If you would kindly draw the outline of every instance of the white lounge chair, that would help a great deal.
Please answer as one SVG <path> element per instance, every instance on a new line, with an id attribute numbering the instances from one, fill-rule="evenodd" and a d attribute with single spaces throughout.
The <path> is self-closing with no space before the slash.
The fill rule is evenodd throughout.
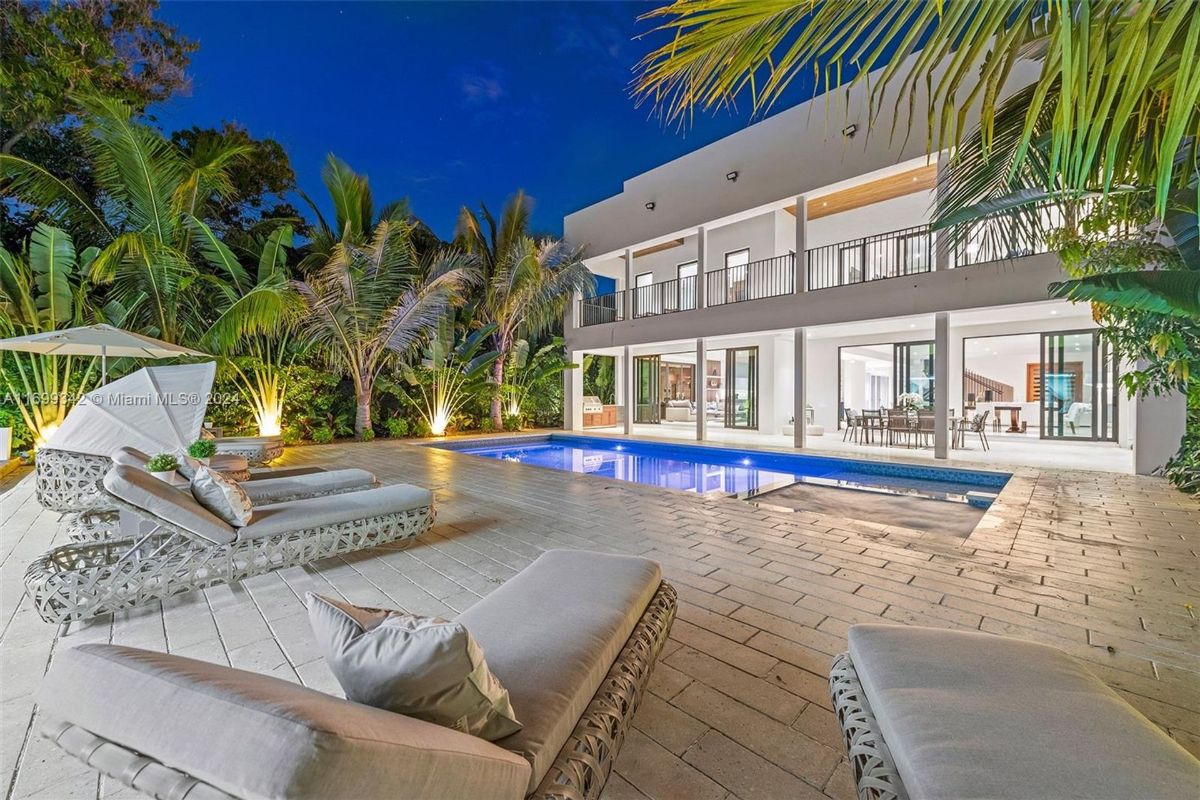
<path id="1" fill-rule="evenodd" d="M 145 522 L 151 531 L 141 536 L 61 545 L 41 555 L 29 566 L 25 578 L 26 590 L 41 618 L 52 623 L 84 619 L 197 589 L 361 549 L 413 538 L 429 528 L 435 515 L 431 492 L 423 488 L 402 484 L 326 496 L 274 503 L 255 508 L 251 524 L 235 529 L 200 505 L 192 496 L 133 466 L 114 464 L 102 481 L 101 490 L 109 504 Z"/>
<path id="2" fill-rule="evenodd" d="M 507 690 L 523 730 L 493 742 L 405 715 L 370 707 L 269 676 L 172 655 L 98 643 L 61 649 L 46 676 L 38 699 L 41 734 L 90 766 L 150 796 L 194 800 L 242 798 L 320 798 L 324 800 L 460 800 L 595 800 L 600 797 L 674 620 L 677 595 L 654 562 L 636 557 L 558 550 L 548 552 L 457 617 L 484 650 L 488 666 Z"/>

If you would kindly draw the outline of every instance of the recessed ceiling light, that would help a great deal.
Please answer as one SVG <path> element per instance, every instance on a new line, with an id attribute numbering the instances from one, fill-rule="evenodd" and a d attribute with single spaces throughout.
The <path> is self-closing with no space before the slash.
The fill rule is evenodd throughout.
<path id="1" fill-rule="evenodd" d="M 727 172 L 726 177 L 727 181 L 736 182 L 739 176 L 739 171 L 732 171 L 728 173 Z"/>
<path id="2" fill-rule="evenodd" d="M 656 205 L 656 203 L 652 201 L 645 203 L 645 206 L 646 209 L 651 211 L 655 209 Z"/>

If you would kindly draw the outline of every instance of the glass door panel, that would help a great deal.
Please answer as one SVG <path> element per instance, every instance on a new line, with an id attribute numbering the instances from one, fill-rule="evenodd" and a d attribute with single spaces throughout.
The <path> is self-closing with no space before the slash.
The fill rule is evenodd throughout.
<path id="1" fill-rule="evenodd" d="M 633 309 L 634 318 L 662 312 L 656 312 L 653 307 L 653 273 L 643 273 L 635 276 L 634 282 Z"/>
<path id="2" fill-rule="evenodd" d="M 634 423 L 656 424 L 660 422 L 659 382 L 660 360 L 659 355 L 635 357 L 634 361 L 635 381 L 635 398 Z"/>
<path id="3" fill-rule="evenodd" d="M 859 282 L 863 279 L 862 271 L 863 267 L 863 248 L 858 244 L 838 249 L 840 273 L 840 286 Z"/>
<path id="4" fill-rule="evenodd" d="M 725 257 L 727 302 L 738 302 L 748 299 L 748 265 L 750 252 L 748 248 L 727 253 Z"/>
<path id="5" fill-rule="evenodd" d="M 933 409 L 935 380 L 934 371 L 934 343 L 929 341 L 901 343 L 894 345 L 895 402 L 901 393 L 914 393 L 920 395 L 924 402 L 924 408 Z"/>
<path id="6" fill-rule="evenodd" d="M 1038 381 L 1040 393 L 1039 408 L 1042 438 L 1054 439 L 1115 440 L 1117 436 L 1117 408 L 1116 365 L 1109 352 L 1107 344 L 1093 331 L 1043 333 L 1041 337 L 1041 360 Z"/>
<path id="7" fill-rule="evenodd" d="M 725 412 L 725 428 L 757 429 L 757 365 L 758 347 L 726 349 Z"/>
<path id="8" fill-rule="evenodd" d="M 696 285 L 698 269 L 698 262 L 692 261 L 678 265 L 678 277 L 677 288 L 678 310 L 692 310 L 696 308 Z"/>

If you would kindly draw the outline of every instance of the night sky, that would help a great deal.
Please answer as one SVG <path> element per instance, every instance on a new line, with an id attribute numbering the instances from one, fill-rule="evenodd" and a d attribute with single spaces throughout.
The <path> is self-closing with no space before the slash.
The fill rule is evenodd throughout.
<path id="1" fill-rule="evenodd" d="M 635 19 L 651 5 L 622 2 L 427 2 L 166 2 L 160 16 L 200 43 L 190 68 L 191 92 L 150 109 L 163 130 L 237 120 L 255 136 L 278 139 L 289 153 L 301 187 L 323 205 L 328 204 L 318 175 L 326 153 L 333 152 L 370 177 L 378 207 L 392 199 L 408 195 L 416 213 L 446 239 L 452 234 L 458 207 L 483 201 L 497 211 L 505 198 L 520 187 L 535 197 L 534 231 L 561 234 L 563 215 L 619 192 L 623 180 L 740 129 L 750 121 L 748 113 L 699 116 L 686 134 L 662 124 L 632 102 L 627 89 L 633 65 L 658 39 L 633 40 L 652 27 Z"/>

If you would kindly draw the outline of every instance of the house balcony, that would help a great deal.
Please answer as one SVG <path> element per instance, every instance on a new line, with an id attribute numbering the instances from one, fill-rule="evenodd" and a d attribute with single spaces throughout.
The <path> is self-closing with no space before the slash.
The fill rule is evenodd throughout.
<path id="1" fill-rule="evenodd" d="M 578 304 L 577 326 L 584 327 L 634 320 L 874 282 L 1015 259 L 1050 252 L 1044 241 L 1032 237 L 1012 222 L 1002 218 L 973 224 L 953 237 L 931 230 L 929 225 L 919 225 L 808 249 L 803 256 L 805 267 L 804 282 L 797 282 L 795 252 L 704 271 L 702 284 L 692 275 L 581 299 Z"/>

